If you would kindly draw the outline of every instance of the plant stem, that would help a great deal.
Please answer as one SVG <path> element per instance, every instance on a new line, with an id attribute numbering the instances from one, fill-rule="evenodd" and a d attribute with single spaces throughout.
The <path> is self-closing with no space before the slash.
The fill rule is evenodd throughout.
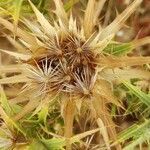
<path id="1" fill-rule="evenodd" d="M 139 39 L 132 41 L 132 43 L 135 49 L 136 48 L 142 46 L 146 44 L 149 44 L 150 42 L 150 36 L 146 37 L 141 39 Z"/>
<path id="2" fill-rule="evenodd" d="M 72 100 L 68 100 L 66 103 L 66 105 L 64 109 L 65 114 L 64 115 L 65 127 L 64 132 L 64 136 L 65 136 L 67 140 L 65 141 L 67 142 L 66 146 L 66 150 L 71 150 L 70 138 L 71 138 L 73 131 L 73 125 L 75 110 L 75 102 Z"/>
<path id="3" fill-rule="evenodd" d="M 95 98 L 93 102 L 93 106 L 94 106 L 96 112 L 97 118 L 99 118 L 103 121 L 105 126 L 107 129 L 107 131 L 111 140 L 116 141 L 116 136 L 117 136 L 115 128 L 115 124 L 113 123 L 112 119 L 107 110 L 106 104 L 105 103 L 105 99 L 104 99 L 99 96 L 100 97 Z M 115 146 L 116 148 L 116 150 L 121 150 L 121 146 L 119 144 Z"/>

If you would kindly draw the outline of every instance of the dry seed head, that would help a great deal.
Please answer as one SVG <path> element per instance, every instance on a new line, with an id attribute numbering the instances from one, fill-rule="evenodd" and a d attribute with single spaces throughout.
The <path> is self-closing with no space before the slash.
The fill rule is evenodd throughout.
<path id="1" fill-rule="evenodd" d="M 77 94 L 81 93 L 87 95 L 89 92 L 85 89 L 84 84 L 86 84 L 87 80 L 87 79 L 83 79 L 88 76 L 89 87 L 90 85 L 90 79 L 94 74 L 96 65 L 93 65 L 96 60 L 93 53 L 91 52 L 89 48 L 84 48 L 83 47 L 84 51 L 80 50 L 81 48 L 79 48 L 78 49 L 75 41 L 70 39 L 70 35 L 66 37 L 64 41 L 60 41 L 57 48 L 62 52 L 61 55 L 59 55 L 55 54 L 55 48 L 53 53 L 47 49 L 47 55 L 42 58 L 41 56 L 37 57 L 34 61 L 30 60 L 29 61 L 31 66 L 35 66 L 29 71 L 33 74 L 28 78 L 36 80 L 39 85 L 43 87 L 46 92 L 45 87 L 47 90 L 47 88 L 57 92 L 58 91 L 65 91 L 70 93 L 70 91 L 74 92 L 76 92 L 71 90 L 73 89 L 68 89 L 70 87 L 74 87 L 78 85 L 76 84 L 80 84 L 80 88 L 78 89 Z M 80 51 L 80 53 L 75 50 L 79 49 Z M 84 70 L 87 70 L 88 67 L 88 72 Z M 81 83 L 83 84 L 81 87 Z M 54 44 L 57 45 L 57 43 Z M 65 85 L 67 85 L 67 89 L 66 86 Z"/>
<path id="2" fill-rule="evenodd" d="M 26 77 L 32 80 L 25 85 L 30 85 L 31 89 L 35 90 L 37 85 L 37 87 L 41 93 L 46 93 L 51 91 L 58 92 L 65 92 L 63 91 L 79 94 L 85 95 L 90 94 L 96 80 L 91 80 L 94 78 L 98 68 L 101 61 L 103 62 L 101 55 L 103 50 L 109 43 L 117 31 L 121 26 L 120 26 L 129 16 L 140 3 L 141 1 L 136 0 L 121 14 L 107 27 L 102 31 L 96 32 L 94 30 L 99 11 L 97 6 L 104 6 L 105 0 L 101 2 L 89 0 L 85 13 L 85 15 L 82 22 L 77 25 L 76 19 L 73 18 L 72 13 L 69 18 L 69 20 L 63 8 L 62 1 L 54 1 L 56 6 L 56 10 L 55 12 L 58 18 L 58 22 L 54 21 L 54 25 L 50 24 L 45 18 L 29 0 L 30 3 L 36 15 L 38 23 L 32 23 L 26 19 L 25 22 L 26 26 L 32 31 L 32 35 L 20 29 L 18 29 L 16 34 L 20 37 L 20 41 L 25 48 L 22 49 L 27 49 L 32 53 L 28 54 L 25 54 L 0 50 L 22 60 L 26 63 L 30 65 L 30 70 L 28 67 L 24 72 Z M 12 31 L 12 24 L 4 19 L 0 18 L 2 24 L 6 26 L 6 28 Z M 18 48 L 23 47 L 16 43 L 9 38 L 14 44 Z M 93 18 L 92 14 L 96 14 L 96 18 Z M 113 29 L 112 32 L 108 29 L 111 27 Z M 25 86 L 27 89 L 30 86 Z M 109 61 L 108 59 L 103 61 Z"/>

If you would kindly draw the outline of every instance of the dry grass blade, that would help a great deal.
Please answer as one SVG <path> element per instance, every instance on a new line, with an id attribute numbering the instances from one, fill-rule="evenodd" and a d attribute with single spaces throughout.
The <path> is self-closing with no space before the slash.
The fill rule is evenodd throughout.
<path id="1" fill-rule="evenodd" d="M 63 4 L 61 0 L 53 0 L 55 4 L 56 8 L 55 12 L 58 18 L 61 19 L 62 22 L 66 25 L 68 25 L 68 18 L 63 6 Z"/>
<path id="2" fill-rule="evenodd" d="M 28 97 L 22 96 L 23 95 L 16 97 L 9 100 L 9 103 L 12 104 L 16 104 L 29 101 Z M 9 95 L 7 92 L 6 90 L 6 95 Z M 8 92 L 9 92 L 9 91 L 8 90 Z M 17 93 L 18 95 L 18 92 Z"/>
<path id="3" fill-rule="evenodd" d="M 23 75 L 14 75 L 16 76 L 8 77 L 7 77 L 0 79 L 0 84 L 8 84 L 21 83 L 31 82 L 31 80 L 25 76 Z"/>
<path id="4" fill-rule="evenodd" d="M 14 72 L 12 73 L 17 72 L 22 72 L 22 67 L 23 69 L 24 65 L 0 65 L 0 74 L 7 73 L 9 73 Z"/>
<path id="5" fill-rule="evenodd" d="M 116 141 L 117 137 L 116 129 L 115 128 L 115 124 L 114 124 L 110 115 L 108 111 L 106 106 L 105 99 L 100 97 L 98 94 L 97 97 L 96 96 L 93 100 L 93 105 L 97 114 L 97 118 L 101 118 L 101 119 L 106 127 L 107 127 L 107 131 L 109 135 L 109 138 L 114 141 Z M 115 146 L 117 150 L 121 150 L 121 149 L 120 145 L 117 145 Z"/>
<path id="6" fill-rule="evenodd" d="M 79 141 L 87 136 L 88 136 L 97 132 L 101 130 L 98 128 L 99 129 L 95 129 L 88 131 L 87 131 L 83 133 L 76 135 L 72 137 L 71 136 L 70 142 L 72 143 L 79 142 Z"/>
<path id="7" fill-rule="evenodd" d="M 114 35 L 113 33 L 112 35 L 111 35 L 104 39 L 100 41 L 98 41 L 99 36 L 96 37 L 90 44 L 91 47 L 93 47 L 93 50 L 95 54 L 98 54 L 102 52 L 107 46 L 111 41 L 113 39 Z"/>
<path id="8" fill-rule="evenodd" d="M 30 0 L 27 1 L 29 1 L 31 6 L 32 6 L 32 8 L 36 15 L 38 22 L 40 23 L 44 30 L 46 34 L 50 35 L 51 36 L 55 35 L 55 30 L 53 26 L 51 26 L 51 25 L 46 19 L 43 15 L 33 4 Z"/>
<path id="9" fill-rule="evenodd" d="M 96 87 L 94 92 L 96 93 L 96 92 L 102 96 L 100 97 L 102 97 L 107 100 L 106 101 L 105 103 L 112 103 L 119 107 L 121 107 L 121 105 L 117 99 L 113 94 L 110 83 L 105 80 L 99 80 L 98 84 L 94 87 Z"/>
<path id="10" fill-rule="evenodd" d="M 87 6 L 85 13 L 83 25 L 84 25 L 84 28 L 85 36 L 88 37 L 90 36 L 93 30 L 94 24 L 93 20 L 94 21 L 93 17 L 94 19 L 93 15 L 95 11 L 95 0 L 89 0 Z"/>
<path id="11" fill-rule="evenodd" d="M 33 36 L 28 33 L 24 31 L 19 28 L 17 28 L 16 35 L 20 37 L 25 41 L 30 44 L 34 45 L 35 44 L 36 46 L 36 40 Z M 14 31 L 14 25 L 10 22 L 0 17 L 0 24 L 2 24 L 2 25 L 13 33 Z"/>
<path id="12" fill-rule="evenodd" d="M 26 49 L 18 42 L 14 39 L 9 36 L 6 36 L 6 37 L 9 41 L 18 51 L 19 52 L 26 52 Z"/>
<path id="13" fill-rule="evenodd" d="M 140 65 L 140 66 L 144 64 L 149 64 L 150 62 L 150 57 L 146 56 L 148 57 L 144 57 L 140 56 L 142 57 L 113 57 L 101 58 L 100 62 L 99 60 L 99 65 L 102 66 L 104 66 L 110 68 L 120 67 L 133 66 Z"/>
<path id="14" fill-rule="evenodd" d="M 21 119 L 22 117 L 26 117 L 24 116 L 26 115 L 36 108 L 39 104 L 39 100 L 38 99 L 34 99 L 33 101 L 33 99 L 29 101 L 24 107 L 21 111 L 22 112 L 20 112 L 15 116 L 12 118 L 17 121 Z"/>
<path id="15" fill-rule="evenodd" d="M 140 39 L 139 39 L 132 41 L 132 43 L 135 49 L 136 48 L 146 44 L 150 44 L 150 36 L 147 36 L 147 37 Z"/>
<path id="16" fill-rule="evenodd" d="M 6 50 L 0 49 L 0 51 L 10 55 L 11 56 L 15 57 L 16 59 L 25 60 L 26 61 L 30 59 L 31 57 L 31 55 L 24 54 L 10 51 Z"/>
<path id="17" fill-rule="evenodd" d="M 18 24 L 19 18 L 20 13 L 23 0 L 14 0 L 14 11 L 13 15 L 14 23 L 14 34 L 16 34 Z"/>
<path id="18" fill-rule="evenodd" d="M 102 10 L 104 3 L 105 5 L 106 0 L 99 0 L 98 2 L 94 0 L 89 0 L 88 3 L 87 7 L 85 11 L 84 21 L 83 24 L 84 28 L 85 36 L 88 37 L 90 36 L 98 20 L 98 18 Z"/>
<path id="19" fill-rule="evenodd" d="M 116 80 L 129 80 L 134 78 L 145 79 L 149 79 L 150 77 L 150 72 L 140 69 L 119 69 L 115 68 L 117 69 L 104 69 L 100 74 L 100 76 L 108 80 L 108 81 L 112 81 L 112 82 Z"/>
<path id="20" fill-rule="evenodd" d="M 100 15 L 104 5 L 107 0 L 98 0 L 100 1 L 96 2 L 95 14 L 93 14 L 93 16 L 95 19 L 94 18 L 94 22 L 95 24 L 98 19 L 99 15 Z"/>
<path id="21" fill-rule="evenodd" d="M 105 142 L 107 150 L 111 150 L 109 142 L 109 139 L 108 135 L 107 130 L 103 122 L 99 117 L 97 120 L 97 123 L 100 129 L 100 133 L 101 133 Z"/>
<path id="22" fill-rule="evenodd" d="M 103 29 L 101 34 L 100 39 L 102 39 L 108 36 L 109 36 L 109 35 L 114 33 L 114 34 L 122 27 L 124 23 L 135 10 L 140 4 L 142 1 L 143 0 L 134 0 L 134 2 L 123 11 L 112 23 L 105 28 Z"/>

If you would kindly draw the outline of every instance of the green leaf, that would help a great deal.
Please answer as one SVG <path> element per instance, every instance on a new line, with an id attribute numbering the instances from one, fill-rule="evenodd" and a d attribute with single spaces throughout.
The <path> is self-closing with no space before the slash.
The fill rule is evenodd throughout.
<path id="1" fill-rule="evenodd" d="M 129 144 L 122 149 L 125 150 L 135 150 L 135 148 L 136 146 L 141 144 L 145 142 L 150 140 L 150 130 L 149 129 L 145 130 L 145 132 L 141 135 L 139 137 L 139 139 L 138 137 L 135 141 L 135 139 Z"/>
<path id="2" fill-rule="evenodd" d="M 112 144 L 115 144 L 119 142 L 124 142 L 129 139 L 130 139 L 130 143 L 126 144 L 128 145 L 124 147 L 123 150 L 132 150 L 132 149 L 134 150 L 135 146 L 136 146 L 143 143 L 144 142 L 145 142 L 150 139 L 150 129 L 149 131 L 150 125 L 150 120 L 145 120 L 144 122 L 138 125 L 139 124 L 135 124 L 121 132 L 118 136 L 118 138 L 116 142 Z M 131 140 L 132 138 L 132 142 Z"/>
<path id="3" fill-rule="evenodd" d="M 134 86 L 131 84 L 127 82 L 123 81 L 123 83 L 131 92 L 132 93 L 137 97 L 138 97 L 141 102 L 145 104 L 149 107 L 150 107 L 150 95 L 147 94 L 143 92 L 135 86 Z"/>
<path id="4" fill-rule="evenodd" d="M 46 106 L 41 109 L 41 110 L 38 114 L 39 123 L 40 122 L 44 122 L 45 126 L 46 125 L 46 121 L 48 113 L 48 106 Z"/>
<path id="5" fill-rule="evenodd" d="M 133 50 L 133 46 L 132 43 L 124 43 L 120 44 L 112 43 L 108 45 L 104 50 L 105 52 L 113 55 L 120 56 L 125 54 Z"/>
<path id="6" fill-rule="evenodd" d="M 50 150 L 64 150 L 64 148 L 63 148 L 66 144 L 66 140 L 63 138 L 58 138 L 46 139 L 42 138 L 44 139 L 41 139 L 41 142 Z"/>
<path id="7" fill-rule="evenodd" d="M 66 12 L 70 10 L 78 1 L 79 3 L 79 0 L 69 0 L 64 6 L 64 8 Z"/>
<path id="8" fill-rule="evenodd" d="M 74 135 L 76 136 L 71 137 L 70 142 L 70 143 L 74 143 L 79 142 L 79 141 L 87 136 L 91 135 L 101 130 L 99 129 L 101 128 L 97 128 L 97 129 L 90 130 L 82 133 L 80 134 Z"/>
<path id="9" fill-rule="evenodd" d="M 23 108 L 23 107 L 17 104 L 11 104 L 11 107 L 14 113 L 16 114 L 20 112 Z"/>
<path id="10" fill-rule="evenodd" d="M 138 125 L 139 124 L 134 124 L 130 127 L 126 129 L 120 133 L 119 134 L 116 142 L 115 143 L 121 142 L 125 142 L 124 141 L 129 139 L 132 138 L 135 140 L 136 139 L 137 139 L 143 135 L 143 133 L 147 132 L 147 128 L 148 130 L 150 127 L 150 120 L 145 120 L 144 122 Z"/>
<path id="11" fill-rule="evenodd" d="M 20 127 L 19 123 L 17 123 L 9 117 L 1 106 L 0 107 L 0 113 L 2 118 L 7 126 L 13 131 L 15 127 L 15 129 L 16 129 L 25 136 L 26 134 L 23 130 L 21 126 Z"/>
<path id="12" fill-rule="evenodd" d="M 13 15 L 14 22 L 16 26 L 17 26 L 19 18 L 20 13 L 23 0 L 14 0 L 13 3 L 14 8 Z"/>
<path id="13" fill-rule="evenodd" d="M 29 146 L 27 150 L 50 150 L 46 148 L 42 143 L 43 142 L 37 141 L 39 140 L 34 140 Z"/>
<path id="14" fill-rule="evenodd" d="M 12 109 L 9 104 L 6 96 L 3 89 L 1 87 L 0 89 L 0 99 L 1 105 L 5 111 L 9 116 L 12 116 L 13 114 Z"/>

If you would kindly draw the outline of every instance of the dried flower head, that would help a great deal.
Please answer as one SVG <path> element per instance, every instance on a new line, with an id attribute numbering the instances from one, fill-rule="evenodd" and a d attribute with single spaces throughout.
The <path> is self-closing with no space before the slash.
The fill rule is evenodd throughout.
<path id="1" fill-rule="evenodd" d="M 150 63 L 150 57 L 133 57 L 123 56 L 119 57 L 106 53 L 105 49 L 113 40 L 115 34 L 123 25 L 123 24 L 134 11 L 141 2 L 143 0 L 136 0 L 124 11 L 109 25 L 103 28 L 101 26 L 97 31 L 96 27 L 101 9 L 105 2 L 105 0 L 98 1 L 94 0 L 89 0 L 86 8 L 84 17 L 80 22 L 76 20 L 76 17 L 71 14 L 67 14 L 63 8 L 63 3 L 59 0 L 54 0 L 56 8 L 55 13 L 58 18 L 51 23 L 37 10 L 37 8 L 29 1 L 36 15 L 37 19 L 36 23 L 26 19 L 23 21 L 30 31 L 28 32 L 18 27 L 16 34 L 16 40 L 8 36 L 9 41 L 15 46 L 18 52 L 14 52 L 5 50 L 0 50 L 14 57 L 18 60 L 18 64 L 14 64 L 13 66 L 9 66 L 10 69 L 2 68 L 1 72 L 6 73 L 6 77 L 0 79 L 0 84 L 18 84 L 23 83 L 19 96 L 15 95 L 17 101 L 21 102 L 20 99 L 23 101 L 28 101 L 28 103 L 20 113 L 15 116 L 16 121 L 20 119 L 26 114 L 38 107 L 38 112 L 40 109 L 40 103 L 46 104 L 48 103 L 58 96 L 59 96 L 63 103 L 65 100 L 69 103 L 62 105 L 66 108 L 63 113 L 66 126 L 72 128 L 73 121 L 66 122 L 75 115 L 67 115 L 71 113 L 74 114 L 73 110 L 66 110 L 69 104 L 71 108 L 78 104 L 81 99 L 81 103 L 88 100 L 92 105 L 92 106 L 96 113 L 96 118 L 101 118 L 105 125 L 108 126 L 108 132 L 109 136 L 112 140 L 116 140 L 116 135 L 115 126 L 110 117 L 107 108 L 105 104 L 112 103 L 118 106 L 122 106 L 113 94 L 112 83 L 118 79 L 126 78 L 126 74 L 134 73 L 134 76 L 130 76 L 131 79 L 141 75 L 136 74 L 137 69 L 120 69 L 123 67 L 139 65 Z M 6 27 L 9 30 L 13 32 L 13 24 L 5 19 L 0 18 L 0 23 Z M 71 136 L 70 129 L 66 129 L 65 134 L 68 138 Z M 148 77 L 142 69 L 141 78 Z M 7 73 L 18 73 L 11 76 L 7 77 Z M 25 94 L 27 97 L 25 100 L 24 96 Z M 135 44 L 132 48 L 136 47 Z"/>

